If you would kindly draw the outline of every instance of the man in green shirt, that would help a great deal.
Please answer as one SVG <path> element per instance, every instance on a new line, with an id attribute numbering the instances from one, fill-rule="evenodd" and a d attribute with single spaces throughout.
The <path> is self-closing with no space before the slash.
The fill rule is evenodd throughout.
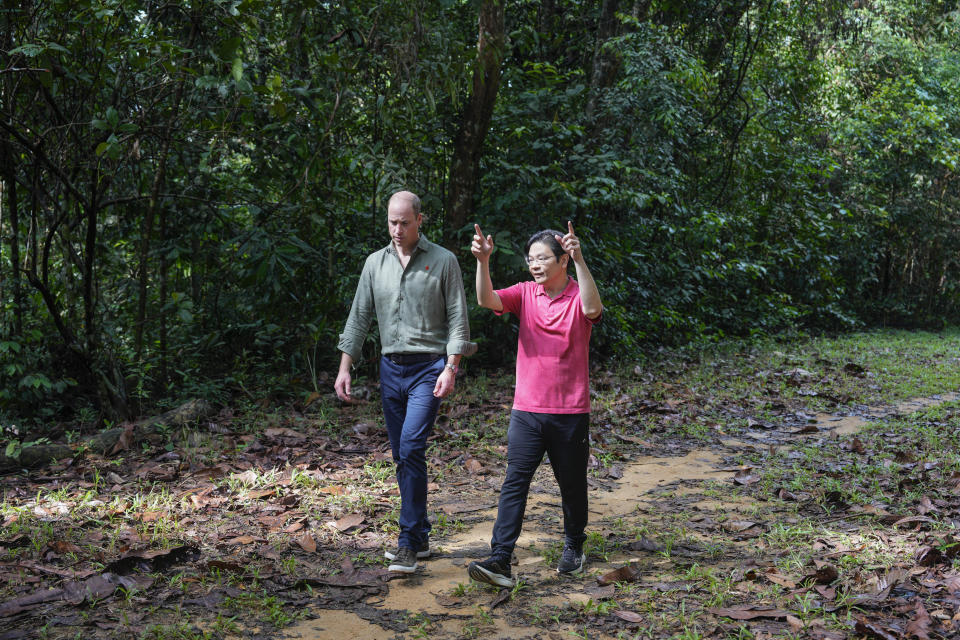
<path id="1" fill-rule="evenodd" d="M 381 337 L 380 385 L 382 404 L 401 496 L 400 531 L 397 550 L 384 553 L 391 562 L 388 570 L 409 573 L 416 571 L 418 558 L 430 557 L 429 524 L 426 511 L 427 493 L 426 446 L 441 399 L 453 391 L 460 358 L 476 347 L 470 342 L 466 302 L 461 272 L 456 258 L 450 251 L 430 242 L 419 233 L 422 220 L 419 198 L 411 192 L 399 191 L 389 199 L 387 214 L 388 229 L 392 240 L 387 247 L 368 256 L 364 265 L 350 313 L 337 346 L 342 353 L 335 389 L 340 400 L 351 403 L 351 366 L 360 356 L 362 346 L 375 313 Z"/>

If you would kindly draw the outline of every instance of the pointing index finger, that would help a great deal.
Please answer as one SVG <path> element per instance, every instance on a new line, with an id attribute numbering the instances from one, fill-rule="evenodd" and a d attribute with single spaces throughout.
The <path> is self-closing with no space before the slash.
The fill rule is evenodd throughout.
<path id="1" fill-rule="evenodd" d="M 568 220 L 568 230 L 570 235 L 575 235 L 574 232 L 573 225 L 572 227 L 572 222 Z"/>
<path id="2" fill-rule="evenodd" d="M 481 229 L 478 224 L 474 224 L 476 234 L 482 238 L 483 238 L 483 235 Z"/>

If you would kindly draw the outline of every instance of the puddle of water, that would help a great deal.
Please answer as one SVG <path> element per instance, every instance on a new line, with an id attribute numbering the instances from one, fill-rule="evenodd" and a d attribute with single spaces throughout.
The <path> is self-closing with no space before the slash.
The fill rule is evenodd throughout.
<path id="1" fill-rule="evenodd" d="M 350 612 L 342 610 L 320 610 L 315 612 L 321 617 L 316 619 L 304 621 L 284 629 L 284 637 L 303 640 L 317 640 L 359 638 L 367 640 L 389 640 L 395 637 L 397 633 L 370 623 Z"/>
<path id="2" fill-rule="evenodd" d="M 471 607 L 447 607 L 438 602 L 437 595 L 450 596 L 455 588 L 460 584 L 468 585 L 470 581 L 467 571 L 468 562 L 463 559 L 436 558 L 418 561 L 422 568 L 418 568 L 416 577 L 395 579 L 390 582 L 390 589 L 385 599 L 378 605 L 386 609 L 405 610 L 424 613 L 428 615 L 441 614 L 462 614 L 471 612 Z"/>
<path id="3" fill-rule="evenodd" d="M 821 429 L 828 430 L 839 436 L 844 435 L 851 435 L 859 431 L 869 420 L 863 417 L 857 416 L 851 416 L 841 417 L 838 421 L 835 415 L 822 413 L 815 416 L 817 426 Z"/>
<path id="4" fill-rule="evenodd" d="M 538 640 L 544 638 L 542 629 L 531 627 L 513 626 L 494 611 L 492 621 L 479 621 L 474 619 L 466 620 L 445 620 L 439 625 L 441 630 L 432 632 L 429 636 L 434 637 L 456 638 L 473 637 L 481 638 L 485 640 L 503 639 L 516 640 Z"/>
<path id="5" fill-rule="evenodd" d="M 948 393 L 940 394 L 936 397 L 926 398 L 916 398 L 902 402 L 896 405 L 896 413 L 903 414 L 911 413 L 926 408 L 948 402 L 952 402 L 960 399 L 960 393 L 952 392 Z"/>
<path id="6" fill-rule="evenodd" d="M 591 516 L 596 515 L 603 517 L 620 515 L 634 510 L 644 494 L 663 485 L 681 480 L 719 479 L 724 476 L 715 468 L 720 466 L 720 456 L 716 453 L 706 450 L 695 450 L 682 457 L 662 458 L 645 456 L 632 461 L 625 469 L 619 485 L 614 491 L 594 496 L 590 500 Z"/>
<path id="7" fill-rule="evenodd" d="M 815 416 L 818 427 L 828 430 L 839 436 L 856 434 L 865 424 L 890 414 L 875 414 L 864 417 L 858 416 L 848 416 L 840 417 L 830 414 L 822 413 Z M 942 394 L 936 397 L 911 399 L 895 404 L 892 414 L 905 415 L 947 402 L 952 402 L 960 399 L 960 393 L 951 392 Z"/>

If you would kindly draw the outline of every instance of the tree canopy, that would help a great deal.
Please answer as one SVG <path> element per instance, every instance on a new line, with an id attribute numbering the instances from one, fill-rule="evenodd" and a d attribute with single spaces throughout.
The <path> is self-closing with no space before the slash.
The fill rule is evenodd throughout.
<path id="1" fill-rule="evenodd" d="M 365 254 L 386 244 L 384 203 L 397 188 L 418 192 L 428 215 L 426 234 L 456 252 L 467 275 L 474 269 L 468 246 L 474 220 L 496 238 L 493 283 L 503 286 L 527 277 L 520 250 L 532 231 L 574 223 L 607 307 L 594 344 L 601 353 L 636 355 L 651 347 L 778 331 L 793 326 L 833 329 L 879 324 L 936 326 L 958 318 L 958 157 L 960 153 L 960 16 L 954 2 L 903 0 L 726 0 L 485 0 L 316 2 L 312 0 L 195 0 L 177 3 L 124 0 L 47 0 L 5 8 L 0 74 L 0 415 L 46 419 L 77 412 L 118 420 L 184 396 L 241 393 L 254 381 L 319 391 L 336 358 L 335 345 Z M 482 364 L 499 365 L 504 352 L 487 347 L 514 338 L 509 321 L 477 312 L 471 317 Z"/>

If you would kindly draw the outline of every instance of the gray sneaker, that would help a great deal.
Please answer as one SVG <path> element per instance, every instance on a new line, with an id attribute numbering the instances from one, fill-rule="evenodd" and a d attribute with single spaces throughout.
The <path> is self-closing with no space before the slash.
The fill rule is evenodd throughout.
<path id="1" fill-rule="evenodd" d="M 425 540 L 416 553 L 417 559 L 424 559 L 430 557 L 431 551 L 429 544 L 429 540 Z M 391 561 L 395 559 L 399 550 L 399 546 L 397 549 L 384 551 L 384 557 Z"/>
<path id="2" fill-rule="evenodd" d="M 560 559 L 557 568 L 558 573 L 568 575 L 576 575 L 582 572 L 586 557 L 581 548 L 577 548 L 568 544 L 564 548 Z"/>
<path id="3" fill-rule="evenodd" d="M 388 568 L 390 572 L 411 573 L 415 572 L 417 566 L 416 555 L 413 549 L 406 547 L 399 547 L 394 558 Z"/>

